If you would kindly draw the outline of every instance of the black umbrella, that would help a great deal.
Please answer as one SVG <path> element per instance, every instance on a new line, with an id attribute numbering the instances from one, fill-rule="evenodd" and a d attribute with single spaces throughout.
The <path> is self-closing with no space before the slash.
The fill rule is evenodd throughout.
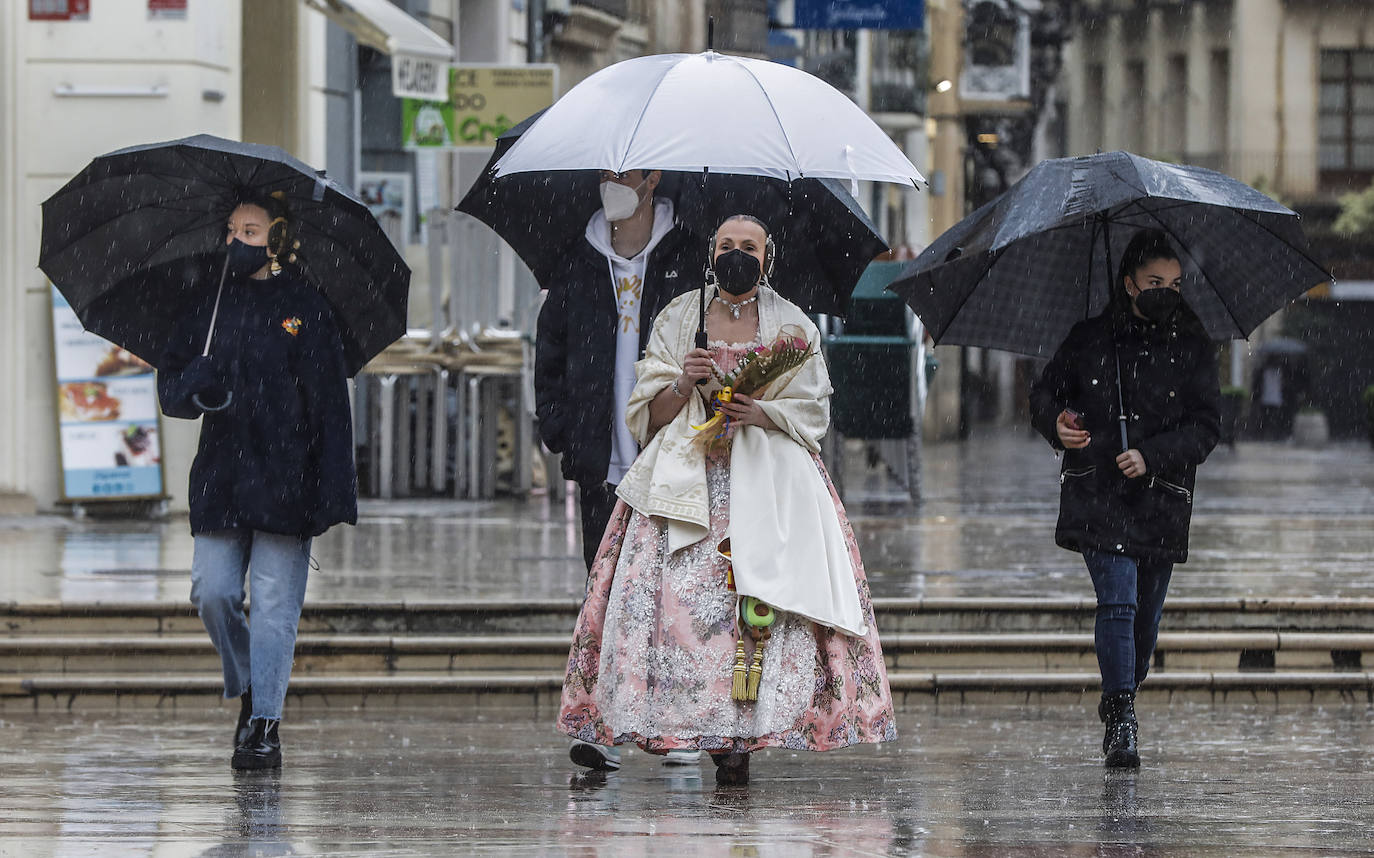
<path id="1" fill-rule="evenodd" d="M 875 226 L 840 182 L 828 179 L 785 180 L 734 174 L 665 172 L 656 194 L 674 200 L 676 217 L 701 238 L 703 272 L 707 261 L 707 239 L 725 217 L 739 213 L 753 214 L 769 226 L 777 251 L 775 269 L 769 279 L 781 294 L 808 312 L 843 314 L 852 290 L 870 261 L 888 248 Z M 500 136 L 486 169 L 456 208 L 492 227 L 516 252 L 545 288 L 570 244 L 583 235 L 589 218 L 600 207 L 598 171 L 552 171 L 493 178 L 492 167 L 541 114 L 535 114 Z"/>
<path id="2" fill-rule="evenodd" d="M 331 303 L 339 323 L 350 375 L 405 332 L 409 269 L 365 205 L 348 190 L 277 147 L 229 141 L 206 134 L 174 141 L 131 147 L 99 157 L 44 203 L 40 266 L 67 299 L 85 327 L 154 364 L 161 358 L 178 322 L 199 302 L 214 301 L 224 258 L 225 223 L 231 210 L 246 198 L 284 191 L 300 244 L 297 266 Z"/>
<path id="3" fill-rule="evenodd" d="M 1214 340 L 1244 338 L 1282 305 L 1331 277 L 1311 256 L 1295 213 L 1252 188 L 1223 174 L 1197 167 L 1162 163 L 1122 151 L 1047 161 L 1035 166 L 1019 183 L 951 228 L 930 245 L 889 288 L 903 296 L 939 343 L 987 347 L 1042 357 L 1050 356 L 1075 322 L 1100 314 L 1109 304 L 1116 263 L 1136 229 L 1157 228 L 1167 233 L 1179 251 L 1185 274 L 1182 296 Z"/>

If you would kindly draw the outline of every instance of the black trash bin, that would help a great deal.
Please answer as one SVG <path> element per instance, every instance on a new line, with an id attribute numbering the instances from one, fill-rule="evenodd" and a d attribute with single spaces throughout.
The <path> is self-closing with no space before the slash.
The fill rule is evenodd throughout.
<path id="1" fill-rule="evenodd" d="M 869 265 L 852 294 L 843 333 L 826 337 L 824 344 L 834 393 L 831 399 L 831 429 L 840 436 L 871 441 L 904 441 L 906 487 L 913 500 L 919 498 L 919 429 L 913 417 L 912 394 L 912 350 L 918 343 L 910 337 L 906 304 L 885 287 L 898 276 L 906 264 L 899 262 L 876 262 Z M 843 475 L 838 461 L 831 470 Z"/>

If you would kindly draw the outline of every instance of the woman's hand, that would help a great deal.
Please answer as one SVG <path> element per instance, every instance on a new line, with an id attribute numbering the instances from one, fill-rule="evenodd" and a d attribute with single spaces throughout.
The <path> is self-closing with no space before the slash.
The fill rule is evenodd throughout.
<path id="1" fill-rule="evenodd" d="M 710 353 L 705 349 L 695 348 L 686 354 L 683 364 L 685 369 L 679 377 L 679 386 L 684 392 L 690 390 L 698 381 L 711 377 L 714 365 Z"/>
<path id="2" fill-rule="evenodd" d="M 735 422 L 744 425 L 752 425 L 767 429 L 777 429 L 776 425 L 767 414 L 759 405 L 755 399 L 743 394 L 735 394 L 729 402 L 720 403 L 718 410 Z"/>
<path id="3" fill-rule="evenodd" d="M 1124 475 L 1129 478 L 1141 477 L 1147 473 L 1147 467 L 1142 455 L 1137 449 L 1129 449 L 1116 457 L 1116 463 Z"/>
<path id="4" fill-rule="evenodd" d="M 1070 416 L 1069 410 L 1062 410 L 1056 420 L 1056 431 L 1061 444 L 1067 449 L 1080 449 L 1088 446 L 1091 439 L 1090 433 L 1080 428 L 1075 428 L 1073 424 L 1077 419 Z"/>

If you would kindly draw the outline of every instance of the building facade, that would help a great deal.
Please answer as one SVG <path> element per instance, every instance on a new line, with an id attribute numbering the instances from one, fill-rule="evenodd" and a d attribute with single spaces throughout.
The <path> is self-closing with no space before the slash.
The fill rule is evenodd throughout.
<path id="1" fill-rule="evenodd" d="M 1065 63 L 1069 154 L 1125 149 L 1153 157 L 1213 168 L 1302 204 L 1367 186 L 1374 177 L 1374 7 L 1361 0 L 1202 0 L 1144 3 L 1100 0 L 1075 4 L 1076 17 Z"/>
<path id="2" fill-rule="evenodd" d="M 352 187 L 361 173 L 408 173 L 415 199 L 412 222 L 397 235 L 412 270 L 412 325 L 430 322 L 427 291 L 447 275 L 431 271 L 419 221 L 425 206 L 448 213 L 479 175 L 490 151 L 415 153 L 402 147 L 400 101 L 392 94 L 391 57 L 365 32 L 351 32 L 348 21 L 363 19 L 378 0 L 190 0 L 183 4 L 137 0 L 14 0 L 0 7 L 0 150 L 0 459 L 0 512 L 53 507 L 61 497 L 49 286 L 38 266 L 41 202 L 99 155 L 125 146 L 204 133 L 279 146 Z M 394 5 L 452 45 L 455 62 L 519 64 L 530 55 L 528 10 L 540 13 L 542 59 L 557 64 L 560 93 L 609 63 L 637 55 L 705 48 L 707 15 L 717 16 L 718 47 L 763 56 L 767 34 L 767 0 L 389 0 Z M 447 251 L 484 261 L 504 318 L 531 287 L 510 250 L 488 233 Z M 193 421 L 164 420 L 162 438 L 164 478 L 173 509 L 185 508 L 185 483 L 199 428 Z"/>

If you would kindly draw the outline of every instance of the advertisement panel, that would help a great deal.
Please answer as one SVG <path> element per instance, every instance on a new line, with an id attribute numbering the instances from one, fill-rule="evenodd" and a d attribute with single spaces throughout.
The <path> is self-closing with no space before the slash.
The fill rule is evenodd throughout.
<path id="1" fill-rule="evenodd" d="M 452 150 L 463 149 L 490 149 L 499 135 L 528 116 L 552 105 L 556 91 L 556 67 L 548 64 L 504 65 L 466 64 L 450 68 L 446 102 L 437 102 L 409 99 L 402 99 L 403 147 L 410 149 Z"/>
<path id="2" fill-rule="evenodd" d="M 64 297 L 52 287 L 52 320 L 59 445 L 64 500 L 78 502 L 103 500 L 158 499 L 164 496 L 160 441 L 162 435 L 154 369 L 134 355 L 85 330 Z"/>

